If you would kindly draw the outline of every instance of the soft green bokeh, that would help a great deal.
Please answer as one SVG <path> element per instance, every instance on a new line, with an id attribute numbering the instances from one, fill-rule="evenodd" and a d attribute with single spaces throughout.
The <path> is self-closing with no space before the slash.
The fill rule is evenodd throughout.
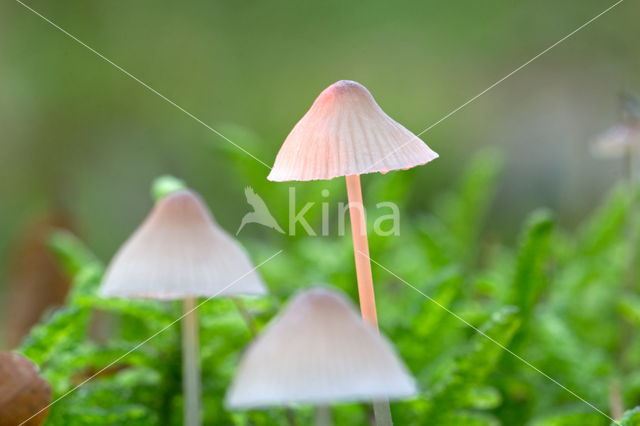
<path id="1" fill-rule="evenodd" d="M 489 151 L 474 159 L 452 191 L 440 195 L 437 212 L 404 219 L 400 236 L 371 235 L 371 248 L 381 330 L 389 337 L 419 383 L 420 393 L 416 399 L 391 405 L 397 425 L 510 425 L 563 426 L 608 425 L 611 414 L 611 386 L 621 389 L 621 403 L 628 408 L 640 404 L 640 377 L 636 366 L 640 356 L 637 333 L 640 304 L 628 278 L 639 237 L 633 227 L 638 219 L 628 186 L 617 186 L 577 231 L 566 232 L 547 210 L 535 211 L 525 222 L 515 246 L 484 242 L 480 235 L 500 174 L 500 160 Z M 51 244 L 65 268 L 76 278 L 69 303 L 33 331 L 20 350 L 42 367 L 44 376 L 51 381 L 56 395 L 63 394 L 85 375 L 110 365 L 110 369 L 55 405 L 49 425 L 86 424 L 179 425 L 181 417 L 179 326 L 171 327 L 129 355 L 109 365 L 136 345 L 179 316 L 178 305 L 147 301 L 103 300 L 95 295 L 102 267 L 69 233 L 56 234 Z M 272 230 L 273 238 L 251 240 L 247 246 L 256 263 L 284 251 L 259 269 L 269 287 L 270 296 L 244 302 L 260 330 L 292 295 L 314 283 L 331 283 L 358 300 L 350 237 L 284 237 Z M 224 395 L 236 371 L 240 355 L 253 336 L 232 301 L 215 298 L 200 307 L 205 424 L 287 425 L 283 409 L 244 413 L 229 412 L 223 407 Z M 367 405 L 342 405 L 334 408 L 337 424 L 367 425 Z M 107 337 L 98 342 L 87 334 L 90 318 L 97 310 L 118 319 Z M 309 424 L 312 414 L 308 407 L 292 407 L 299 424 Z M 375 187 L 366 194 L 373 200 L 398 189 L 392 185 Z M 630 412 L 627 425 L 637 425 Z"/>
<path id="2" fill-rule="evenodd" d="M 270 165 L 283 139 L 322 88 L 339 79 L 354 79 L 368 86 L 388 114 L 418 133 L 606 8 L 610 3 L 603 0 L 516 2 L 502 0 L 450 2 L 435 1 L 299 2 L 280 0 L 265 2 L 72 2 L 25 2 L 39 12 L 265 162 Z M 105 260 L 142 218 L 149 205 L 148 186 L 154 177 L 168 173 L 186 180 L 209 201 L 218 220 L 229 229 L 237 229 L 237 217 L 245 211 L 242 188 L 261 185 L 267 196 L 277 198 L 286 192 L 286 185 L 264 182 L 268 169 L 130 78 L 16 2 L 10 1 L 0 4 L 0 152 L 0 208 L 0 257 L 6 260 L 31 224 L 53 210 L 69 211 L 77 230 Z M 591 159 L 586 148 L 591 138 L 617 120 L 617 91 L 640 87 L 640 66 L 636 33 L 639 5 L 628 0 L 423 136 L 442 158 L 412 175 L 420 184 L 408 203 L 414 213 L 433 205 L 435 195 L 461 173 L 462 163 L 481 146 L 498 146 L 506 152 L 506 175 L 486 226 L 497 233 L 512 235 L 528 212 L 542 205 L 559 208 L 559 220 L 569 225 L 585 215 L 618 173 L 617 163 Z M 300 186 L 300 190 L 318 198 L 317 186 Z M 236 167 L 253 170 L 250 174 L 236 174 Z M 0 277 L 6 277 L 5 261 L 0 262 Z M 335 197 L 344 197 L 343 187 L 337 186 Z"/>
<path id="3" fill-rule="evenodd" d="M 289 212 L 289 188 L 296 188 L 296 204 L 317 203 L 307 216 L 316 230 L 320 228 L 321 201 L 331 205 L 331 237 L 288 237 L 252 224 L 238 235 L 257 263 L 282 248 L 285 252 L 263 268 L 272 297 L 249 304 L 262 327 L 294 292 L 316 282 L 337 285 L 356 300 L 350 240 L 336 236 L 336 204 L 345 200 L 344 180 L 287 184 L 267 182 L 268 168 L 232 145 L 227 138 L 270 166 L 285 136 L 321 90 L 338 79 L 354 79 L 366 85 L 389 114 L 416 133 L 428 127 L 611 5 L 603 0 L 516 2 L 502 0 L 474 1 L 266 2 L 74 2 L 27 2 L 39 12 L 226 137 L 221 137 L 14 1 L 0 3 L 0 312 L 18 251 L 35 224 L 62 213 L 88 250 L 64 233 L 50 241 L 75 283 L 69 306 L 45 317 L 21 348 L 39 363 L 58 396 L 86 373 L 85 367 L 100 368 L 176 317 L 177 311 L 170 305 L 99 300 L 94 294 L 103 266 L 154 205 L 148 186 L 157 176 L 174 175 L 202 194 L 221 226 L 234 233 L 249 208 L 242 191 L 249 185 L 264 199 L 276 219 L 285 226 Z M 604 197 L 620 175 L 619 163 L 592 159 L 588 149 L 591 139 L 618 120 L 616 93 L 640 88 L 640 62 L 637 33 L 640 5 L 628 0 L 421 136 L 442 157 L 428 165 L 407 171 L 362 177 L 365 196 L 373 222 L 378 201 L 393 201 L 401 207 L 401 236 L 371 238 L 373 258 L 473 325 L 480 327 L 608 414 L 611 383 L 621 382 L 627 409 L 640 403 L 639 351 L 637 333 L 640 305 L 637 292 L 624 288 L 636 241 L 628 239 L 629 199 L 623 187 Z M 381 324 L 419 380 L 423 393 L 418 400 L 393 405 L 397 425 L 456 424 L 606 425 L 609 421 L 516 359 L 493 346 L 380 267 L 374 266 Z M 56 406 L 50 424 L 180 424 L 179 348 L 174 328 L 128 358 L 125 369 L 91 383 Z M 214 424 L 283 424 L 283 412 L 233 414 L 222 411 L 221 400 L 249 334 L 230 301 L 214 300 L 203 309 L 203 350 L 206 418 Z M 95 307 L 121 318 L 107 343 L 86 340 L 86 330 Z M 338 408 L 337 424 L 361 424 L 367 412 L 358 405 Z M 310 422 L 311 411 L 297 411 L 301 425 Z"/>

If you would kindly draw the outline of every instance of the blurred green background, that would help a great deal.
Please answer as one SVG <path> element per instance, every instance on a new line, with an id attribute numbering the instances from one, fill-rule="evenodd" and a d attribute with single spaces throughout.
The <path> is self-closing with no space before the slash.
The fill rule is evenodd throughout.
<path id="1" fill-rule="evenodd" d="M 492 1 L 306 2 L 275 1 L 191 2 L 29 2 L 41 13 L 245 148 L 270 165 L 287 133 L 322 89 L 338 79 L 354 79 L 366 85 L 390 115 L 415 132 L 422 130 L 609 6 L 612 2 L 597 0 L 562 2 L 546 0 L 535 2 Z M 242 163 L 266 177 L 267 169 L 246 155 L 228 152 L 236 149 L 14 1 L 0 4 L 0 157 L 2 208 L 0 219 L 0 258 L 6 260 L 21 231 L 55 203 L 68 212 L 76 229 L 102 257 L 108 258 L 149 208 L 148 186 L 155 175 L 169 173 L 182 177 L 206 197 L 220 222 L 229 229 L 235 229 L 244 210 L 243 186 L 255 184 L 234 175 L 230 161 Z M 415 173 L 421 191 L 413 194 L 412 209 L 427 209 L 433 195 L 459 174 L 465 158 L 483 146 L 497 146 L 506 152 L 507 170 L 487 227 L 508 236 L 529 210 L 542 204 L 559 209 L 561 221 L 569 224 L 582 217 L 618 173 L 617 163 L 592 160 L 587 148 L 590 139 L 613 123 L 617 116 L 617 91 L 640 87 L 637 29 L 640 6 L 632 1 L 625 2 L 422 137 L 442 158 Z M 286 191 L 283 184 L 272 183 L 273 191 Z M 3 260 L 0 276 L 7 276 Z"/>
<path id="2" fill-rule="evenodd" d="M 272 163 L 284 138 L 321 90 L 338 79 L 353 79 L 367 86 L 387 113 L 417 134 L 614 3 L 594 0 L 563 2 L 464 1 L 272 2 L 29 2 L 30 6 L 268 164 Z M 250 210 L 242 190 L 254 186 L 283 226 L 287 221 L 288 184 L 266 182 L 268 169 L 17 3 L 0 2 L 0 195 L 0 310 L 5 311 L 8 288 L 22 282 L 49 282 L 49 260 L 40 256 L 42 237 L 51 224 L 71 229 L 106 263 L 153 205 L 148 189 L 155 176 L 168 173 L 180 177 L 204 196 L 221 225 L 234 234 L 244 213 Z M 446 218 L 442 194 L 471 188 L 454 189 L 475 153 L 491 147 L 501 154 L 505 166 L 484 222 L 481 243 L 469 238 L 479 248 L 492 241 L 513 245 L 526 215 L 539 206 L 551 207 L 560 229 L 558 259 L 567 258 L 563 230 L 574 231 L 621 175 L 620 161 L 593 159 L 588 150 L 592 139 L 619 120 L 617 93 L 640 90 L 640 59 L 637 45 L 640 4 L 627 0 L 463 109 L 424 134 L 423 138 L 442 158 L 415 170 L 363 177 L 365 193 L 401 203 L 408 232 L 416 232 L 426 213 L 434 212 L 436 220 Z M 326 265 L 340 264 L 338 271 L 298 271 L 305 278 L 332 276 L 344 288 L 351 277 L 349 247 L 338 241 L 290 241 L 274 232 L 250 224 L 238 237 L 261 258 L 292 243 L 289 262 L 315 266 L 324 255 Z M 402 254 L 402 242 L 377 242 L 397 272 L 418 280 L 422 260 Z M 322 201 L 321 189 L 329 188 L 331 203 L 345 200 L 344 181 L 296 184 L 300 200 Z M 413 367 L 424 354 L 410 351 L 411 331 L 394 327 L 393 317 L 386 324 Z M 442 280 L 444 265 L 465 262 L 466 247 L 454 247 L 452 258 L 431 260 L 430 279 Z M 279 298 L 287 298 L 294 286 L 284 262 L 265 274 L 288 282 L 271 288 Z M 617 328 L 608 304 L 609 323 L 589 344 L 617 353 L 608 336 Z M 481 274 L 478 300 L 465 300 L 472 308 L 487 301 L 492 291 Z M 592 324 L 579 318 L 577 346 L 588 339 Z M 608 377 L 595 391 L 599 407 L 606 406 Z M 591 264 L 577 255 L 572 267 L 609 269 L 609 265 Z M 569 383 L 586 393 L 599 373 L 598 369 L 582 383 Z M 511 282 L 497 272 L 485 280 L 504 284 L 505 295 Z M 547 382 L 533 394 L 547 396 Z M 611 249 L 611 259 L 619 259 L 616 242 Z M 483 256 L 501 258 L 500 248 Z M 561 381 L 572 377 L 558 366 Z M 561 406 L 556 400 L 536 407 Z M 481 320 L 496 306 L 482 310 Z M 449 333 L 440 344 L 449 348 Z M 638 400 L 635 386 L 629 402 Z M 411 302 L 422 307 L 424 300 L 417 298 Z M 338 243 L 340 252 L 326 250 Z M 561 403 L 568 396 L 554 393 Z M 558 365 L 552 356 L 547 367 Z"/>

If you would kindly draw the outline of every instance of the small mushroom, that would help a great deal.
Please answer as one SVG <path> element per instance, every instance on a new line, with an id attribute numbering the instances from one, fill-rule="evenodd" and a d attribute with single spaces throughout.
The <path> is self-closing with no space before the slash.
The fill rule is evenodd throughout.
<path id="1" fill-rule="evenodd" d="M 282 145 L 268 179 L 274 181 L 294 181 L 327 180 L 342 176 L 346 177 L 348 199 L 361 313 L 365 320 L 377 327 L 377 316 L 365 217 L 360 179 L 361 174 L 378 172 L 385 173 L 392 170 L 407 169 L 430 162 L 438 157 L 421 139 L 388 116 L 378 105 L 369 91 L 358 82 L 342 80 L 332 84 L 319 95 L 309 110 L 295 126 Z M 385 418 L 378 423 L 390 423 L 389 404 L 380 403 L 375 405 L 376 419 Z"/>
<path id="2" fill-rule="evenodd" d="M 164 300 L 244 294 L 265 294 L 266 290 L 245 251 L 238 242 L 217 225 L 200 197 L 191 190 L 181 189 L 158 201 L 148 217 L 116 254 L 108 268 L 99 292 L 106 297 L 136 298 Z"/>
<path id="3" fill-rule="evenodd" d="M 334 290 L 319 287 L 299 293 L 277 317 L 267 326 L 266 331 L 253 342 L 242 358 L 238 372 L 226 396 L 226 405 L 232 409 L 262 408 L 275 405 L 308 404 L 320 407 L 318 418 L 326 425 L 328 416 L 324 407 L 334 403 L 408 398 L 416 394 L 415 382 L 395 352 L 391 344 L 370 325 L 361 320 L 351 305 L 342 294 Z"/>
<path id="4" fill-rule="evenodd" d="M 604 132 L 595 139 L 591 147 L 591 151 L 594 156 L 600 158 L 621 158 L 622 162 L 623 174 L 628 181 L 632 181 L 633 177 L 634 158 L 640 149 L 640 99 L 630 94 L 625 93 L 620 95 L 620 121 Z"/>
<path id="5" fill-rule="evenodd" d="M 25 357 L 16 353 L 8 352 L 0 352 L 0 426 L 14 426 L 18 425 L 35 426 L 43 424 L 48 416 L 49 406 L 51 402 L 51 388 L 48 382 L 38 374 L 37 366 L 31 361 Z"/>
<path id="6" fill-rule="evenodd" d="M 592 146 L 592 152 L 596 157 L 609 158 L 619 158 L 625 156 L 630 152 L 640 148 L 640 126 L 636 127 L 631 123 L 620 123 L 613 126 L 597 137 Z"/>
<path id="7" fill-rule="evenodd" d="M 197 297 L 215 297 L 248 294 L 260 295 L 266 293 L 266 289 L 246 253 L 239 243 L 217 225 L 200 197 L 190 190 L 180 189 L 160 199 L 144 222 L 117 253 L 107 270 L 99 292 L 104 297 L 136 298 L 164 300 L 182 299 L 184 314 L 182 321 L 183 368 L 183 383 L 185 395 L 185 426 L 196 426 L 201 424 L 201 402 L 197 308 Z"/>
<path id="8" fill-rule="evenodd" d="M 364 318 L 377 326 L 377 316 L 371 271 L 365 218 L 360 181 L 360 174 L 378 172 L 385 173 L 391 170 L 406 169 L 429 162 L 438 157 L 422 140 L 387 115 L 378 105 L 368 90 L 358 82 L 342 80 L 332 84 L 319 95 L 309 110 L 295 126 L 282 145 L 268 179 L 274 181 L 293 181 L 326 180 L 346 175 L 361 310 Z"/>

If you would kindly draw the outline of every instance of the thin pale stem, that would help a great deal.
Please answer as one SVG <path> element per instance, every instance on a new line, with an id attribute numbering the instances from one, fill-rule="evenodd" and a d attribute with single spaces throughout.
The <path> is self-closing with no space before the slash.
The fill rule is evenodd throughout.
<path id="1" fill-rule="evenodd" d="M 389 401 L 385 400 L 386 401 L 375 401 L 373 404 L 374 413 L 376 426 L 392 426 L 393 424 L 390 408 Z"/>
<path id="2" fill-rule="evenodd" d="M 187 298 L 183 300 L 183 309 L 184 313 L 190 312 L 182 319 L 182 354 L 183 376 L 184 408 L 184 426 L 200 426 L 202 422 L 201 417 L 201 393 L 199 347 L 199 332 L 197 315 L 195 298 Z"/>
<path id="3" fill-rule="evenodd" d="M 377 329 L 378 327 L 375 299 L 369 251 L 366 221 L 359 175 L 351 175 L 346 177 L 352 233 L 360 306 L 363 319 L 371 324 Z"/>
<path id="4" fill-rule="evenodd" d="M 609 389 L 609 397 L 610 413 L 613 418 L 618 420 L 622 418 L 624 414 L 624 403 L 623 398 L 621 392 L 619 380 L 615 379 L 611 383 Z"/>
<path id="5" fill-rule="evenodd" d="M 315 426 L 332 426 L 333 424 L 332 415 L 330 406 L 326 405 L 317 405 L 315 411 Z"/>
<path id="6" fill-rule="evenodd" d="M 636 216 L 636 210 L 637 198 L 636 193 L 637 189 L 633 172 L 634 162 L 634 152 L 630 146 L 625 151 L 625 176 L 630 198 L 629 205 L 629 209 L 628 230 L 627 234 L 630 242 L 630 252 L 628 269 L 627 273 L 625 289 L 631 293 L 635 293 L 636 271 L 636 254 L 637 250 L 635 242 L 636 242 L 638 230 L 638 222 Z"/>
<path id="7" fill-rule="evenodd" d="M 631 146 L 627 146 L 624 151 L 624 154 L 622 159 L 623 163 L 622 167 L 623 171 L 623 176 L 627 184 L 632 188 L 633 178 L 633 150 Z"/>
<path id="8" fill-rule="evenodd" d="M 346 176 L 347 191 L 348 195 L 354 251 L 360 306 L 363 319 L 378 329 L 376 306 L 371 267 L 365 212 L 359 175 Z M 393 425 L 388 401 L 373 402 L 376 426 L 388 426 Z"/>

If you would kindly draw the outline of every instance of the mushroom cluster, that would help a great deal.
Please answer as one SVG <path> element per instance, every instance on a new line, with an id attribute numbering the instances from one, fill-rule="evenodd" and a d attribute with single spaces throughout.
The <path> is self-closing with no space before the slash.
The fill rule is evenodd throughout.
<path id="1" fill-rule="evenodd" d="M 331 423 L 329 404 L 360 401 L 373 403 L 377 425 L 392 425 L 388 401 L 412 397 L 417 393 L 415 382 L 389 342 L 379 333 L 360 179 L 361 174 L 411 168 L 429 162 L 439 156 L 415 135 L 386 115 L 365 87 L 353 81 L 339 81 L 323 91 L 286 139 L 268 179 L 275 181 L 329 179 L 345 175 L 349 202 L 357 279 L 362 319 L 358 316 L 343 294 L 326 286 L 300 292 L 253 343 L 242 358 L 238 372 L 227 395 L 226 404 L 229 409 L 246 409 L 303 404 L 317 406 L 317 423 L 324 426 Z M 202 423 L 200 365 L 197 308 L 211 298 L 240 295 L 265 295 L 267 290 L 244 249 L 218 225 L 200 197 L 177 180 L 163 176 L 154 189 L 158 200 L 146 219 L 116 254 L 106 271 L 100 290 L 102 297 L 183 300 L 182 330 L 183 362 L 184 425 L 198 426 Z M 198 298 L 207 298 L 199 304 Z"/>

